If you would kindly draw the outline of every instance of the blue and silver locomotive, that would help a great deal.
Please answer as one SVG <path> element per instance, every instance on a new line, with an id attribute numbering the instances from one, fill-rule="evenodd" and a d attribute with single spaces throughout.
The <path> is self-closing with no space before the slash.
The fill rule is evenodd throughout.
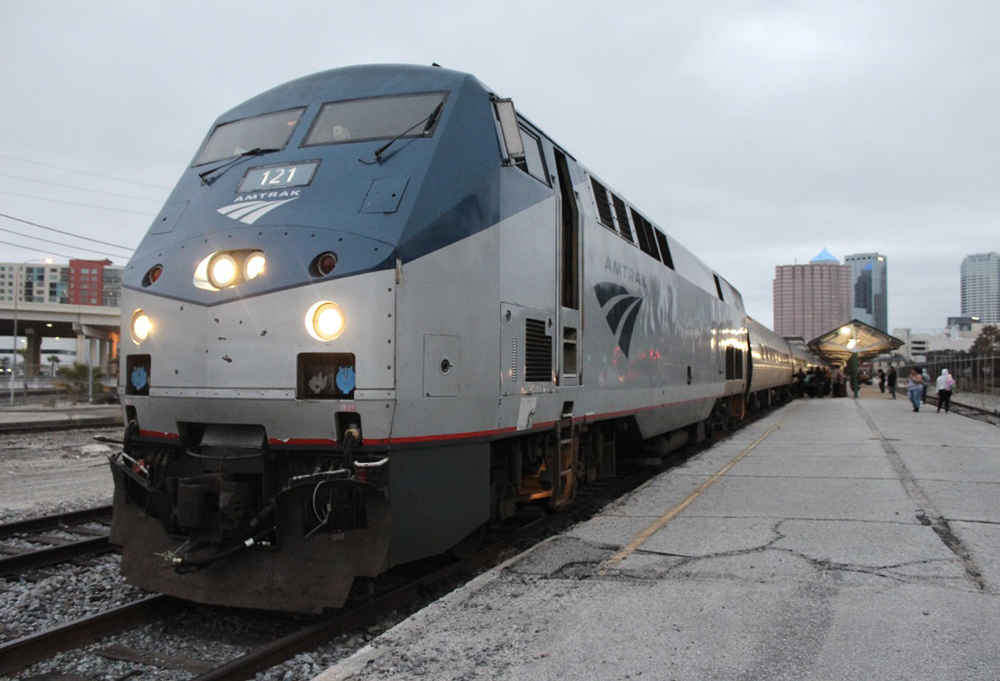
<path id="1" fill-rule="evenodd" d="M 435 67 L 379 65 L 342 68 L 295 80 L 250 99 L 218 119 L 123 273 L 120 391 L 127 424 L 123 452 L 114 459 L 115 505 L 112 540 L 123 548 L 122 572 L 134 585 L 200 602 L 293 611 L 341 607 L 356 576 L 376 576 L 395 565 L 470 545 L 485 522 L 511 514 L 522 503 L 565 506 L 581 483 L 614 473 L 616 458 L 645 449 L 661 455 L 741 416 L 750 398 L 782 394 L 791 382 L 792 358 L 785 342 L 764 329 L 755 337 L 737 290 L 488 88 L 470 75 Z"/>

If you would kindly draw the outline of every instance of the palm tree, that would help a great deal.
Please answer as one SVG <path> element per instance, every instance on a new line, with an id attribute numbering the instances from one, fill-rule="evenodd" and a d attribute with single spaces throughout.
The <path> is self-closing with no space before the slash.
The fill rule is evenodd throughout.
<path id="1" fill-rule="evenodd" d="M 88 374 L 92 374 L 92 381 L 90 391 L 93 395 L 98 395 L 104 390 L 99 381 L 104 375 L 96 369 L 92 369 L 85 364 L 74 362 L 73 367 L 63 367 L 58 370 L 59 377 L 63 379 L 60 385 L 69 395 L 74 402 L 88 395 Z"/>

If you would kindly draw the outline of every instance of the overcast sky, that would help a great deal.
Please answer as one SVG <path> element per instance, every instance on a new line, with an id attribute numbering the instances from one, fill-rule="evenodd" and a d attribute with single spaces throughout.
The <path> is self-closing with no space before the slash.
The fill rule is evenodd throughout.
<path id="1" fill-rule="evenodd" d="M 829 2 L 747 0 L 508 2 L 467 0 L 339 2 L 28 0 L 0 0 L 0 214 L 106 243 L 85 241 L 0 216 L 0 262 L 48 256 L 105 257 L 124 265 L 217 115 L 261 91 L 309 73 L 360 63 L 438 64 L 473 74 L 531 119 L 586 166 L 742 291 L 748 312 L 771 326 L 774 266 L 807 262 L 824 248 L 840 259 L 850 253 L 879 252 L 888 258 L 890 328 L 939 329 L 960 311 L 959 267 L 965 255 L 1000 250 L 1000 3 L 989 0 Z M 44 244 L 32 236 L 70 245 Z"/>

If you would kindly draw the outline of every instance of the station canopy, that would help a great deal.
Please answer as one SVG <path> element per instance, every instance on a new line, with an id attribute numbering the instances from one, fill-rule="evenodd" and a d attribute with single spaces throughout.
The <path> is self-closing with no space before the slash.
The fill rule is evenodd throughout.
<path id="1" fill-rule="evenodd" d="M 861 321 L 855 319 L 808 342 L 808 348 L 832 365 L 846 365 L 852 354 L 857 353 L 859 361 L 864 362 L 882 354 L 894 351 L 904 345 L 903 341 L 887 334 Z"/>

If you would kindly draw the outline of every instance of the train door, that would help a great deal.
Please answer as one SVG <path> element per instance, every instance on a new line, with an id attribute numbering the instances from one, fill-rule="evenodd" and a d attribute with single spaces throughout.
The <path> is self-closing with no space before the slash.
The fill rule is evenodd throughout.
<path id="1" fill-rule="evenodd" d="M 535 204 L 499 235 L 500 265 L 501 395 L 519 396 L 525 415 L 534 411 L 534 402 L 526 396 L 554 392 L 560 380 L 561 368 L 558 364 L 561 348 L 558 319 L 559 295 L 553 283 L 559 276 L 558 230 L 559 210 L 558 188 L 554 186 L 555 172 L 549 173 L 554 164 L 547 155 L 543 137 L 518 118 L 510 99 L 495 99 L 494 104 L 504 157 L 504 165 L 515 167 L 546 187 L 547 197 Z M 511 183 L 513 189 L 520 183 L 530 189 L 531 180 Z M 524 266 L 526 250 L 534 266 Z M 530 419 L 519 419 L 519 426 L 529 427 Z"/>
<path id="2" fill-rule="evenodd" d="M 554 152 L 558 185 L 559 219 L 557 234 L 558 269 L 556 294 L 559 300 L 557 354 L 558 384 L 562 386 L 576 386 L 582 384 L 582 322 L 580 301 L 582 280 L 581 271 L 581 218 L 567 158 L 557 147 Z"/>

